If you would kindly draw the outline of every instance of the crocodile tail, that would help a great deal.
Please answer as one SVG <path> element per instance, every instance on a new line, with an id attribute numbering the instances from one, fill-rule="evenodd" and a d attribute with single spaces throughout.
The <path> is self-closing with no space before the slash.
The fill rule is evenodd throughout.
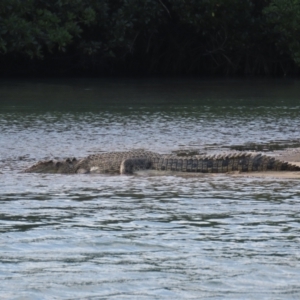
<path id="1" fill-rule="evenodd" d="M 288 163 L 287 164 L 287 168 L 286 166 L 287 169 L 285 170 L 290 171 L 300 171 L 300 166 L 294 164 Z"/>
<path id="2" fill-rule="evenodd" d="M 248 171 L 300 171 L 300 166 L 287 162 L 276 159 L 276 158 L 264 155 L 257 154 L 256 156 L 254 153 L 249 161 L 249 166 Z"/>

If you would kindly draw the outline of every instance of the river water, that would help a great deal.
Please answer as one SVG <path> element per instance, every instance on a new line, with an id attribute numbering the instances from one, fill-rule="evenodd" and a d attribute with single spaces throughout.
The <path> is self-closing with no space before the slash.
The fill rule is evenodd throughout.
<path id="1" fill-rule="evenodd" d="M 118 79 L 2 80 L 0 87 L 0 299 L 300 299 L 300 190 L 299 179 L 234 177 L 229 175 L 210 175 L 188 176 L 172 174 L 152 174 L 142 173 L 132 176 L 24 174 L 19 172 L 39 160 L 54 158 L 79 157 L 104 151 L 143 149 L 164 153 L 180 150 L 196 150 L 202 153 L 227 150 L 254 144 L 299 147 L 300 141 L 300 80 L 236 80 L 166 79 L 160 80 Z"/>

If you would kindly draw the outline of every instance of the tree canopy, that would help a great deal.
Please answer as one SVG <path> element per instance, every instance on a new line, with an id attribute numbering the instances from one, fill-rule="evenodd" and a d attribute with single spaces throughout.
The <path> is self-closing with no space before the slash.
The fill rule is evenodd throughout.
<path id="1" fill-rule="evenodd" d="M 300 58 L 300 0 L 144 0 L 56 0 L 52 1 L 42 0 L 1 0 L 0 5 L 0 62 L 2 66 L 1 74 L 75 74 L 108 75 L 112 74 L 153 75 L 272 75 L 278 76 L 299 74 Z"/>

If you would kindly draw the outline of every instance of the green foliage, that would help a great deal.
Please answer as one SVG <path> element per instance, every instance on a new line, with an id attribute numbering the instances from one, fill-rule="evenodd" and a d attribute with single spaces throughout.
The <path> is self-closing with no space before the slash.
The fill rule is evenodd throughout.
<path id="1" fill-rule="evenodd" d="M 285 73 L 296 65 L 300 66 L 300 41 L 298 37 L 300 30 L 300 0 L 136 0 L 55 0 L 51 1 L 39 0 L 0 0 L 0 60 L 7 56 L 21 59 L 32 58 L 32 64 L 41 65 L 45 62 L 54 67 L 52 62 L 57 61 L 61 69 L 61 61 L 67 70 L 69 65 L 78 70 L 92 70 L 109 73 L 132 72 L 152 74 L 201 74 L 234 75 L 239 74 L 256 75 Z"/>
<path id="2" fill-rule="evenodd" d="M 269 6 L 264 9 L 264 13 L 269 24 L 273 31 L 277 36 L 275 43 L 278 49 L 282 53 L 289 53 L 299 67 L 300 65 L 300 0 L 272 0 Z"/>
<path id="3" fill-rule="evenodd" d="M 33 58 L 35 57 L 42 58 L 46 50 L 50 52 L 57 51 L 66 51 L 66 47 L 72 44 L 76 38 L 80 38 L 83 31 L 82 25 L 88 26 L 96 22 L 96 13 L 94 9 L 89 6 L 89 1 L 71 0 L 67 0 L 51 1 L 47 2 L 42 0 L 3 0 L 1 4 L 0 17 L 0 48 L 4 54 L 11 52 L 25 54 Z"/>
<path id="4" fill-rule="evenodd" d="M 227 66 L 225 73 L 235 73 L 239 67 L 239 63 L 242 57 L 246 54 L 249 47 L 249 35 L 254 29 L 251 13 L 253 8 L 252 1 L 228 0 L 206 0 L 202 1 L 188 0 L 181 1 L 176 0 L 176 7 L 174 4 L 174 11 L 181 24 L 188 26 L 190 34 L 185 35 L 185 43 L 186 51 L 192 50 L 189 56 L 194 57 L 190 62 L 189 70 L 193 68 L 197 61 L 203 60 L 203 58 L 210 60 L 211 63 L 209 68 L 213 72 L 221 67 L 225 62 Z"/>

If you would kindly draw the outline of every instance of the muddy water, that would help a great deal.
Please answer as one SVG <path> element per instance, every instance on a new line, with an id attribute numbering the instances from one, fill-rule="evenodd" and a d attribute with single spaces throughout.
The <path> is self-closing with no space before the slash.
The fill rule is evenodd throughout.
<path id="1" fill-rule="evenodd" d="M 142 148 L 163 153 L 180 150 L 196 150 L 203 153 L 257 145 L 268 150 L 299 146 L 300 81 L 257 81 L 159 80 L 69 80 L 0 81 L 0 88 L 0 290 L 2 299 L 225 299 L 298 299 L 300 295 L 300 239 L 300 196 L 299 179 L 238 177 L 225 175 L 217 176 L 204 175 L 196 176 L 139 174 L 134 176 L 78 175 L 74 176 L 23 174 L 19 171 L 40 159 L 86 156 L 91 153 Z"/>

